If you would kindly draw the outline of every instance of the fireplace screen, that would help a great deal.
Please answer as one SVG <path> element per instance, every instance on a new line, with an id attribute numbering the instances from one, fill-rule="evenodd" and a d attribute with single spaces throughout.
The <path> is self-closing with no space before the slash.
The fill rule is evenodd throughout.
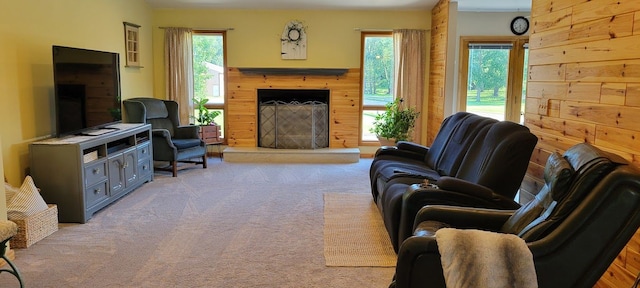
<path id="1" fill-rule="evenodd" d="M 295 101 L 287 102 L 276 100 L 272 100 L 260 103 L 259 110 L 259 147 L 286 149 L 310 149 L 325 148 L 329 146 L 328 131 L 329 127 L 328 120 L 328 104 L 317 101 L 309 101 L 301 102 Z"/>

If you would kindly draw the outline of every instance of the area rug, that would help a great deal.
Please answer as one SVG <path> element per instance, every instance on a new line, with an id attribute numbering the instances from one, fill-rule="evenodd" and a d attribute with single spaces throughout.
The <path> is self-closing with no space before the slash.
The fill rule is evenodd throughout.
<path id="1" fill-rule="evenodd" d="M 393 249 L 381 218 L 370 194 L 324 193 L 324 254 L 326 266 L 359 267 L 393 267 L 396 263 L 396 255 Z"/>

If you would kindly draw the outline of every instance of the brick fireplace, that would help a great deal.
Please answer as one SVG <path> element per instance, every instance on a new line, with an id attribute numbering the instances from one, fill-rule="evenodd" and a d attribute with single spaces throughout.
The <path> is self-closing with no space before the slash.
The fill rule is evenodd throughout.
<path id="1" fill-rule="evenodd" d="M 226 132 L 229 147 L 258 147 L 258 89 L 308 89 L 329 90 L 329 117 L 329 148 L 354 148 L 359 146 L 360 88 L 360 69 L 311 69 L 281 68 L 277 69 L 241 68 L 228 68 L 228 86 Z"/>

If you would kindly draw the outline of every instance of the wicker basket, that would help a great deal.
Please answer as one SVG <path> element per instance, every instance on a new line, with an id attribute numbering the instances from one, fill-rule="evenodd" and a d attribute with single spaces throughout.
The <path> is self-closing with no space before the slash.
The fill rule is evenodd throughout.
<path id="1" fill-rule="evenodd" d="M 58 213 L 57 206 L 53 204 L 48 204 L 49 208 L 43 211 L 24 219 L 16 220 L 11 220 L 18 225 L 18 232 L 10 242 L 11 248 L 27 248 L 33 244 L 46 237 L 58 230 Z"/>

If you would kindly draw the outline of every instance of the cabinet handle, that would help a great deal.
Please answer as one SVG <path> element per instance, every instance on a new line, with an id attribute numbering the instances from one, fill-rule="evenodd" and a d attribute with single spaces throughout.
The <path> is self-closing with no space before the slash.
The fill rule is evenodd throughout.
<path id="1" fill-rule="evenodd" d="M 98 174 L 100 171 L 100 169 L 98 168 L 94 168 L 93 170 L 93 174 Z"/>
<path id="2" fill-rule="evenodd" d="M 101 189 L 99 188 L 95 189 L 94 190 L 94 194 L 98 194 L 101 193 Z"/>

